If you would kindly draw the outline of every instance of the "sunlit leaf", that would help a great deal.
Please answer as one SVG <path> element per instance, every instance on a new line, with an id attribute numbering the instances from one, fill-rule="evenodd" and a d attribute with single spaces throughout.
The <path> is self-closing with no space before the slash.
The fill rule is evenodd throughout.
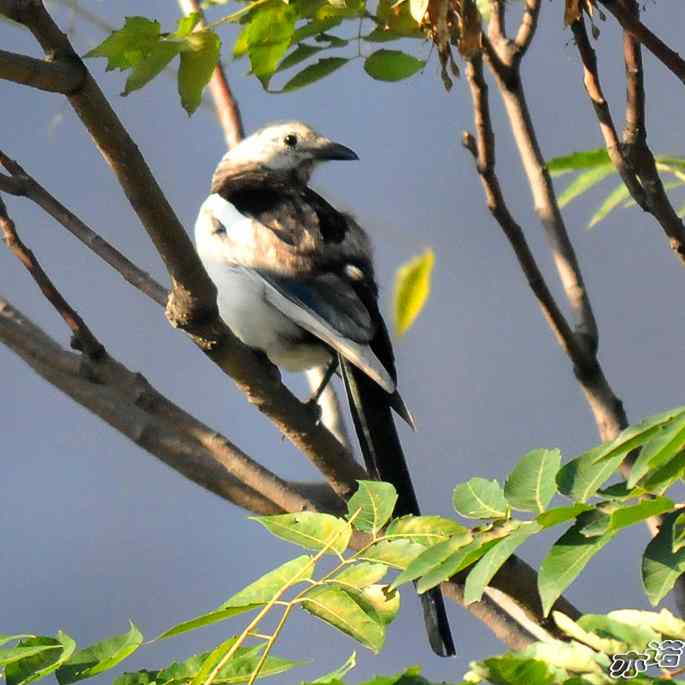
<path id="1" fill-rule="evenodd" d="M 76 651 L 56 672 L 56 676 L 60 685 L 67 685 L 102 673 L 114 667 L 136 651 L 143 641 L 143 635 L 131 621 L 129 631 L 100 641 L 84 649 Z"/>
<path id="2" fill-rule="evenodd" d="M 536 449 L 524 455 L 509 476 L 505 484 L 504 491 L 507 500 L 514 509 L 533 512 L 537 514 L 543 512 L 556 492 L 556 475 L 560 467 L 561 459 L 560 450 Z"/>
<path id="3" fill-rule="evenodd" d="M 471 670 L 467 673 L 465 683 L 477 683 L 483 680 L 501 685 L 555 685 L 558 681 L 556 672 L 542 660 L 535 659 L 519 653 L 512 653 L 490 658 L 470 664 Z"/>
<path id="4" fill-rule="evenodd" d="M 594 168 L 609 165 L 610 159 L 606 150 L 603 146 L 602 148 L 578 152 L 567 155 L 556 157 L 548 161 L 546 166 L 551 176 L 555 177 L 566 173 Z"/>
<path id="5" fill-rule="evenodd" d="M 417 557 L 424 552 L 426 548 L 422 545 L 407 539 L 397 539 L 393 540 L 382 540 L 372 545 L 359 558 L 370 561 L 379 562 L 400 570 L 404 569 Z"/>
<path id="6" fill-rule="evenodd" d="M 126 17 L 124 26 L 119 30 L 113 31 L 109 37 L 86 54 L 85 58 L 105 57 L 108 61 L 107 70 L 117 69 L 126 70 L 136 64 L 158 44 L 160 39 L 160 26 L 159 22 L 138 16 Z"/>
<path id="7" fill-rule="evenodd" d="M 275 3 L 261 9 L 253 15 L 246 30 L 245 39 L 252 72 L 260 81 L 265 88 L 276 68 L 290 46 L 295 28 L 296 14 L 294 10 L 290 5 L 283 3 Z"/>
<path id="8" fill-rule="evenodd" d="M 685 621 L 674 616 L 669 610 L 664 608 L 659 612 L 652 612 L 636 610 L 618 610 L 610 612 L 607 616 L 620 622 L 638 627 L 649 627 L 658 632 L 664 635 L 678 639 L 685 640 Z"/>
<path id="9" fill-rule="evenodd" d="M 641 650 L 645 648 L 650 641 L 659 639 L 659 634 L 647 625 L 637 626 L 626 624 L 607 616 L 591 614 L 584 614 L 578 621 L 578 625 L 585 630 L 605 637 L 609 637 L 621 642 L 630 649 Z"/>
<path id="10" fill-rule="evenodd" d="M 329 582 L 341 585 L 345 589 L 356 589 L 360 590 L 370 585 L 378 583 L 386 574 L 388 569 L 385 564 L 364 561 L 360 561 L 346 566 L 339 572 L 333 576 Z"/>
<path id="11" fill-rule="evenodd" d="M 510 507 L 505 496 L 504 491 L 497 481 L 477 477 L 456 486 L 453 492 L 453 505 L 457 513 L 466 518 L 483 519 L 494 519 L 507 518 L 510 514 Z"/>
<path id="12" fill-rule="evenodd" d="M 180 42 L 161 41 L 145 56 L 132 67 L 131 72 L 126 82 L 122 95 L 127 95 L 141 88 L 158 75 L 171 61 L 175 57 L 181 52 L 182 46 Z"/>
<path id="13" fill-rule="evenodd" d="M 574 519 L 582 513 L 592 508 L 589 504 L 578 503 L 577 504 L 561 507 L 551 509 L 537 516 L 536 521 L 544 528 L 551 527 L 570 520 Z"/>
<path id="14" fill-rule="evenodd" d="M 177 624 L 162 633 L 157 639 L 161 640 L 177 636 L 181 634 L 223 621 L 233 617 L 250 611 L 260 606 L 259 603 L 254 605 L 245 605 L 214 610 Z"/>
<path id="15" fill-rule="evenodd" d="M 591 218 L 588 228 L 593 227 L 605 218 L 613 210 L 623 202 L 630 196 L 630 192 L 625 184 L 621 183 L 609 194 Z"/>
<path id="16" fill-rule="evenodd" d="M 348 502 L 348 518 L 354 515 L 353 526 L 358 530 L 375 534 L 385 525 L 392 515 L 398 496 L 395 488 L 392 484 L 378 481 L 358 481 L 358 489 Z"/>
<path id="17" fill-rule="evenodd" d="M 562 208 L 615 172 L 615 168 L 610 162 L 602 166 L 597 166 L 581 173 L 577 175 L 558 197 L 558 203 L 560 208 Z"/>
<path id="18" fill-rule="evenodd" d="M 587 645 L 593 649 L 607 653 L 615 654 L 623 652 L 628 650 L 628 646 L 620 640 L 610 638 L 604 635 L 600 635 L 585 629 L 562 612 L 553 611 L 552 614 L 554 620 L 558 627 L 568 636 L 579 642 Z"/>
<path id="19" fill-rule="evenodd" d="M 343 665 L 333 671 L 326 674 L 306 683 L 302 683 L 302 685 L 338 685 L 344 676 L 354 668 L 356 667 L 356 652 L 353 652 Z"/>
<path id="20" fill-rule="evenodd" d="M 181 52 L 178 79 L 178 86 L 182 104 L 188 114 L 192 114 L 200 105 L 204 88 L 210 80 L 219 59 L 221 41 L 215 33 L 210 31 L 203 31 L 196 33 L 189 37 L 187 43 L 191 48 Z"/>
<path id="21" fill-rule="evenodd" d="M 29 646 L 18 646 L 11 648 L 0 648 L 0 666 L 5 666 L 16 661 L 50 650 L 62 650 L 62 644 L 47 644 L 41 645 L 40 644 Z"/>
<path id="22" fill-rule="evenodd" d="M 24 639 L 19 643 L 18 647 L 54 646 L 61 649 L 42 651 L 26 658 L 7 664 L 4 675 L 7 685 L 23 685 L 39 679 L 55 671 L 71 657 L 76 648 L 76 643 L 72 638 L 59 630 L 55 638 L 41 636 Z"/>
<path id="23" fill-rule="evenodd" d="M 234 595 L 221 605 L 219 609 L 225 609 L 231 607 L 244 606 L 268 603 L 280 591 L 285 587 L 294 583 L 311 579 L 314 568 L 311 557 L 302 555 L 285 563 L 264 575 Z"/>
<path id="24" fill-rule="evenodd" d="M 430 295 L 431 287 L 431 278 L 435 260 L 433 249 L 427 249 L 424 253 L 413 258 L 398 268 L 395 278 L 393 297 L 393 313 L 394 325 L 397 335 L 402 335 L 409 330 L 424 307 Z"/>
<path id="25" fill-rule="evenodd" d="M 392 520 L 384 534 L 384 539 L 405 538 L 426 546 L 430 546 L 444 541 L 457 534 L 464 534 L 467 530 L 465 526 L 451 519 L 442 516 L 430 515 L 420 516 L 408 515 Z"/>
<path id="26" fill-rule="evenodd" d="M 318 550 L 328 546 L 332 552 L 342 553 L 347 547 L 352 531 L 350 524 L 345 520 L 329 514 L 314 512 L 299 512 L 301 513 L 256 517 L 250 517 L 261 524 L 275 536 L 308 549 Z"/>
<path id="27" fill-rule="evenodd" d="M 685 513 L 679 513 L 674 520 L 672 531 L 672 550 L 675 554 L 685 547 Z"/>
<path id="28" fill-rule="evenodd" d="M 377 80 L 394 82 L 405 79 L 415 74 L 425 66 L 425 61 L 419 59 L 411 55 L 395 50 L 380 49 L 371 54 L 365 61 L 364 66 L 365 71 L 373 78 Z"/>
<path id="29" fill-rule="evenodd" d="M 349 635 L 366 647 L 377 653 L 382 648 L 385 635 L 383 625 L 369 617 L 367 613 L 355 602 L 349 594 L 341 589 L 325 586 L 309 590 L 302 601 L 303 608 L 327 623 Z"/>

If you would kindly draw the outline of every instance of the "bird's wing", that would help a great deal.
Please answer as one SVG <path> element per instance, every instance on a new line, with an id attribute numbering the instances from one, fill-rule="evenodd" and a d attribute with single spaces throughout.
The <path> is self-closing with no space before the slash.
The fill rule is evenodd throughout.
<path id="1" fill-rule="evenodd" d="M 375 334 L 376 326 L 368 311 L 353 289 L 341 278 L 335 274 L 329 273 L 305 280 L 300 280 L 263 271 L 245 268 L 244 272 L 252 278 L 260 280 L 265 287 L 265 296 L 267 301 L 291 320 L 338 352 L 366 374 L 390 394 L 395 393 L 395 381 L 369 345 Z"/>

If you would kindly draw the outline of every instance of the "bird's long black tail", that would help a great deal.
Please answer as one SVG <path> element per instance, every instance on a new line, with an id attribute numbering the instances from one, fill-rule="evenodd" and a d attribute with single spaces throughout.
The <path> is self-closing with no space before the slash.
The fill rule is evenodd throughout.
<path id="1" fill-rule="evenodd" d="M 345 385 L 355 428 L 368 472 L 372 477 L 394 484 L 398 495 L 396 513 L 400 515 L 419 515 L 419 507 L 391 412 L 392 399 L 379 385 L 341 356 L 340 367 Z M 454 656 L 455 650 L 442 596 L 438 587 L 420 595 L 424 615 L 424 619 L 431 647 L 438 656 Z"/>

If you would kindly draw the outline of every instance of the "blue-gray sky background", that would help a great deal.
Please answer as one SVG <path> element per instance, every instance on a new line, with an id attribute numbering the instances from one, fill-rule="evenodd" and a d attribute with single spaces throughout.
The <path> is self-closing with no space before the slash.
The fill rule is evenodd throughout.
<path id="1" fill-rule="evenodd" d="M 401 432 L 424 510 L 449 515 L 451 487 L 473 475 L 504 478 L 520 455 L 534 447 L 559 447 L 568 459 L 597 442 L 594 422 L 567 362 L 542 318 L 504 237 L 487 212 L 472 161 L 459 144 L 462 130 L 472 128 L 470 101 L 462 79 L 449 94 L 442 87 L 434 54 L 424 72 L 398 85 L 373 82 L 356 61 L 312 87 L 287 95 L 267 95 L 242 63 L 229 64 L 229 76 L 249 131 L 272 120 L 299 118 L 359 152 L 360 162 L 330 165 L 318 173 L 314 184 L 339 207 L 351 210 L 374 238 L 384 311 L 389 315 L 392 278 L 398 265 L 430 245 L 437 255 L 432 297 L 412 331 L 396 345 L 402 392 L 417 416 L 418 432 Z M 0 347 L 2 470 L 0 481 L 0 632 L 51 633 L 62 627 L 84 645 L 125 629 L 131 617 L 149 638 L 180 620 L 214 607 L 251 580 L 299 552 L 246 520 L 246 514 L 182 478 L 50 387 L 5 348 Z M 311 468 L 183 335 L 168 327 L 161 309 L 129 286 L 31 203 L 10 197 L 7 203 L 19 230 L 63 292 L 113 354 L 186 409 L 228 435 L 243 449 L 285 477 L 315 478 Z M 681 403 L 685 315 L 681 300 L 685 275 L 653 220 L 638 210 L 619 210 L 591 233 L 584 228 L 607 187 L 565 211 L 600 326 L 600 353 L 607 375 L 632 420 Z M 63 98 L 2 82 L 3 124 L 0 146 L 85 221 L 165 283 L 162 265 L 109 170 Z M 180 106 L 173 80 L 162 77 L 129 98 L 118 97 L 125 79 L 98 60 L 89 63 L 189 232 L 224 144 L 212 111 L 204 108 L 189 120 Z M 563 30 L 561 3 L 544 3 L 539 34 L 525 62 L 524 79 L 544 154 L 548 157 L 601 145 L 597 124 L 583 91 L 577 55 L 568 30 Z M 359 667 L 349 681 L 422 662 L 427 677 L 457 681 L 471 660 L 503 649 L 485 627 L 456 605 L 449 610 L 460 655 L 455 660 L 435 659 L 426 644 L 415 598 L 405 591 L 401 616 L 388 632 L 387 647 L 378 658 L 358 647 Z M 584 611 L 647 606 L 639 581 L 639 556 L 647 541 L 647 531 L 636 528 L 606 548 L 567 594 Z M 509 206 L 522 225 L 556 293 L 557 281 L 500 105 L 492 89 L 498 170 Z M 649 135 L 654 151 L 682 153 L 683 85 L 646 54 Z M 313 666 L 274 679 L 291 684 L 338 666 L 355 647 L 350 640 L 306 616 L 296 617 L 277 650 L 281 654 L 315 659 Z M 69 343 L 65 328 L 14 258 L 0 250 L 0 292 L 62 342 Z M 126 664 L 126 670 L 160 666 L 212 646 L 234 627 L 228 624 L 143 649 Z M 620 34 L 609 19 L 597 44 L 606 92 L 619 122 L 625 97 Z M 144 13 L 171 30 L 179 11 L 171 0 L 82 2 L 118 26 L 125 15 Z M 685 5 L 648 2 L 646 22 L 670 44 L 680 46 Z M 4 49 L 39 54 L 29 34 L 5 24 L 0 26 Z M 82 53 L 101 40 L 102 33 L 78 20 L 74 40 Z M 547 547 L 524 546 L 522 556 L 537 564 Z M 226 57 L 234 35 L 231 27 L 222 32 Z M 63 28 L 69 13 L 53 8 Z M 416 44 L 413 49 L 425 56 L 430 47 Z M 301 378 L 287 380 L 304 391 Z"/>

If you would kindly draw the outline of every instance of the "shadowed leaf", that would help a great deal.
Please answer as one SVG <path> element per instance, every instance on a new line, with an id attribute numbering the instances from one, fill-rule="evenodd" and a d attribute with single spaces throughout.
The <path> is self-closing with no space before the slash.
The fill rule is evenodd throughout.
<path id="1" fill-rule="evenodd" d="M 457 513 L 466 518 L 481 519 L 496 519 L 507 518 L 510 514 L 510 507 L 505 497 L 503 489 L 497 481 L 477 477 L 456 486 L 453 492 L 453 505 Z"/>
<path id="2" fill-rule="evenodd" d="M 364 67 L 365 71 L 373 78 L 377 80 L 394 82 L 405 79 L 415 74 L 425 66 L 425 62 L 417 58 L 397 50 L 392 50 L 380 49 L 373 53 L 365 60 Z"/>
<path id="3" fill-rule="evenodd" d="M 329 75 L 347 63 L 350 59 L 337 57 L 331 57 L 329 58 L 322 58 L 315 63 L 308 66 L 297 74 L 286 83 L 280 92 L 290 92 L 315 82 Z"/>
<path id="4" fill-rule="evenodd" d="M 649 543 L 645 551 L 642 562 L 642 578 L 644 589 L 651 604 L 656 605 L 670 592 L 679 576 L 685 571 L 685 547 L 673 552 L 673 527 L 679 515 L 677 511 L 665 516 L 657 535 Z"/>

